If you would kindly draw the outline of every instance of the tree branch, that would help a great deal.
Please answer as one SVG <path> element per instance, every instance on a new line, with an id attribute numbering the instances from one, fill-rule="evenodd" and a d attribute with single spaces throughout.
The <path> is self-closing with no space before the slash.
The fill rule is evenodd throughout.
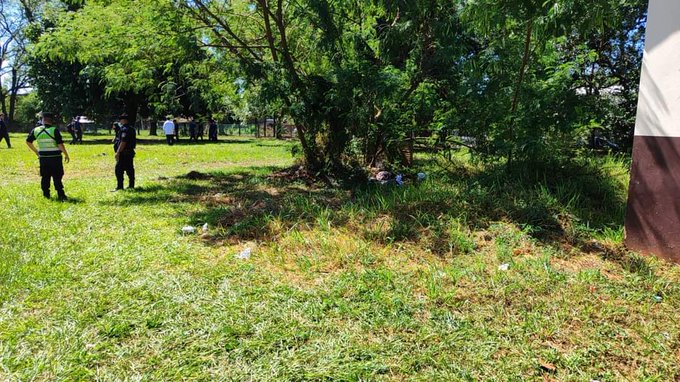
<path id="1" fill-rule="evenodd" d="M 241 47 L 249 52 L 254 59 L 258 61 L 262 61 L 261 57 L 254 50 L 250 49 L 243 39 L 238 36 L 225 21 L 214 13 L 204 4 L 202 0 L 194 0 L 194 3 L 200 7 L 205 13 L 222 27 L 228 35 L 232 37 Z"/>

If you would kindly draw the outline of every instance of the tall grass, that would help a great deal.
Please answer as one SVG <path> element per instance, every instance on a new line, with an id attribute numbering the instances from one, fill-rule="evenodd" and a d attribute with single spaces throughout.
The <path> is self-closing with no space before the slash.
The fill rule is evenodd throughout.
<path id="1" fill-rule="evenodd" d="M 676 319 L 680 298 L 678 269 L 662 262 L 630 254 L 619 246 L 626 179 L 624 161 L 606 158 L 588 159 L 572 167 L 511 173 L 465 161 L 445 171 L 422 161 L 418 166 L 429 174 L 427 182 L 402 186 L 369 186 L 348 190 L 332 189 L 270 176 L 273 171 L 292 164 L 286 142 L 245 140 L 218 144 L 168 146 L 148 142 L 140 146 L 137 165 L 140 176 L 139 191 L 110 194 L 112 163 L 108 145 L 70 146 L 74 162 L 67 166 L 66 188 L 74 202 L 64 203 L 43 200 L 38 189 L 35 160 L 26 149 L 0 150 L 0 160 L 4 165 L 0 191 L 5 216 L 0 234 L 0 381 L 229 380 L 267 381 L 455 380 L 676 380 L 680 375 L 676 357 L 680 328 Z M 207 234 L 182 235 L 181 226 L 210 224 Z M 245 248 L 252 248 L 251 259 L 234 258 Z M 540 366 L 548 362 L 556 366 L 554 373 Z"/>

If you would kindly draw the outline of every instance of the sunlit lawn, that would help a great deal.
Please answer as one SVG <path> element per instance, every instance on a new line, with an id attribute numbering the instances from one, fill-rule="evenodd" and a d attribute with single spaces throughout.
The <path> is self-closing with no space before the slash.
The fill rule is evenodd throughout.
<path id="1" fill-rule="evenodd" d="M 108 136 L 89 137 L 84 146 L 69 146 L 73 161 L 66 166 L 65 186 L 71 202 L 46 201 L 41 197 L 36 159 L 23 144 L 24 135 L 13 135 L 13 150 L 0 143 L 0 205 L 3 215 L 0 234 L 0 381 L 177 381 L 259 381 L 458 380 L 671 381 L 680 378 L 679 270 L 667 264 L 626 253 L 620 248 L 622 203 L 625 199 L 625 176 L 594 188 L 566 182 L 554 187 L 502 186 L 506 181 L 468 169 L 459 175 L 434 175 L 423 185 L 334 190 L 269 176 L 274 170 L 292 165 L 291 142 L 242 138 L 207 144 L 168 146 L 143 134 L 136 161 L 139 191 L 108 193 L 115 185 L 112 148 Z M 198 234 L 183 235 L 180 229 L 187 224 L 199 227 Z M 235 258 L 245 247 L 253 249 L 250 259 Z M 558 235 L 542 232 L 553 223 L 561 227 Z M 621 163 L 605 162 L 620 172 Z M 208 233 L 199 231 L 208 222 Z"/>

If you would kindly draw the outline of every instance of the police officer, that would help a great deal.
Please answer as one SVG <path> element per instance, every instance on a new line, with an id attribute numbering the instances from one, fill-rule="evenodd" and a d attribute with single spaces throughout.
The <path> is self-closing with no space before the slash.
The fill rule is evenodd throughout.
<path id="1" fill-rule="evenodd" d="M 119 118 L 120 123 L 118 132 L 114 141 L 114 147 L 116 163 L 115 170 L 117 181 L 117 186 L 113 191 L 123 190 L 124 180 L 124 173 L 127 173 L 129 181 L 128 189 L 135 189 L 135 177 L 134 160 L 136 144 L 136 131 L 134 127 L 130 125 L 127 114 L 122 114 Z"/>
<path id="2" fill-rule="evenodd" d="M 6 142 L 9 149 L 11 146 L 9 134 L 7 126 L 4 120 L 5 115 L 3 114 L 5 113 L 0 113 L 0 142 L 2 142 L 3 138 Z"/>
<path id="3" fill-rule="evenodd" d="M 197 142 L 197 131 L 198 127 L 196 122 L 194 118 L 192 117 L 191 116 L 189 124 L 189 128 L 190 142 Z"/>
<path id="4" fill-rule="evenodd" d="M 83 142 L 83 129 L 82 125 L 80 121 L 80 116 L 76 116 L 74 123 L 75 138 L 76 142 L 82 144 Z"/>
<path id="5" fill-rule="evenodd" d="M 50 180 L 52 179 L 60 201 L 67 200 L 62 181 L 64 173 L 62 152 L 66 162 L 71 161 L 65 148 L 61 134 L 55 124 L 55 114 L 46 112 L 42 114 L 42 125 L 34 128 L 29 134 L 26 140 L 28 146 L 39 158 L 40 165 L 41 185 L 44 197 L 50 198 Z M 36 149 L 34 142 L 38 143 Z"/>
<path id="6" fill-rule="evenodd" d="M 217 142 L 218 138 L 218 127 L 217 122 L 213 119 L 211 117 L 209 125 L 209 141 Z"/>

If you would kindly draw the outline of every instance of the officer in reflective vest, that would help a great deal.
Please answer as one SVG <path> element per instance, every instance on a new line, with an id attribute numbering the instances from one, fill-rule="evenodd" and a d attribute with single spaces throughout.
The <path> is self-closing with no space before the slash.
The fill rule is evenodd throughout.
<path id="1" fill-rule="evenodd" d="M 40 164 L 41 185 L 44 197 L 50 198 L 50 182 L 52 178 L 60 201 L 67 200 L 62 181 L 64 173 L 62 154 L 63 153 L 66 163 L 70 161 L 69 156 L 64 146 L 61 134 L 54 122 L 55 118 L 55 114 L 46 112 L 42 114 L 42 125 L 35 127 L 29 134 L 26 140 L 28 147 L 38 156 Z"/>

